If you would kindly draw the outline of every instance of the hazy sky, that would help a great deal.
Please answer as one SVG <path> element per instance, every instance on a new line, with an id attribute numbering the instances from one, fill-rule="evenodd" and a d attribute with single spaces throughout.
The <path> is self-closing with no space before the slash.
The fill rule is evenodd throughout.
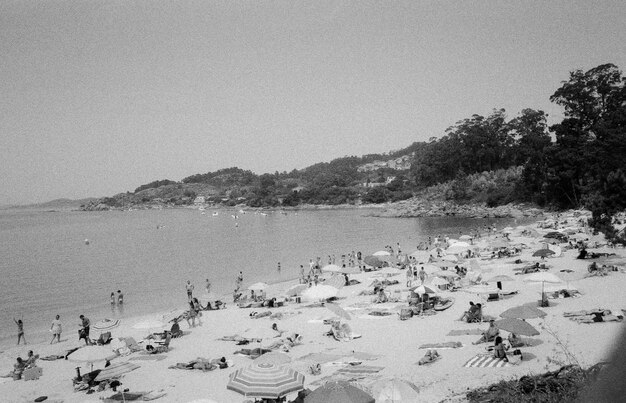
<path id="1" fill-rule="evenodd" d="M 118 194 L 157 179 L 179 180 L 189 175 L 235 166 L 258 173 L 293 170 L 338 157 L 390 151 L 443 134 L 448 126 L 475 113 L 486 115 L 494 108 L 505 108 L 511 117 L 526 107 L 546 110 L 554 120 L 562 117 L 560 108 L 550 104 L 549 97 L 574 68 L 588 69 L 611 61 L 626 70 L 626 1 L 375 1 L 159 1 L 105 1 L 3 0 L 0 5 L 0 204 L 44 201 L 61 197 L 77 198 Z"/>

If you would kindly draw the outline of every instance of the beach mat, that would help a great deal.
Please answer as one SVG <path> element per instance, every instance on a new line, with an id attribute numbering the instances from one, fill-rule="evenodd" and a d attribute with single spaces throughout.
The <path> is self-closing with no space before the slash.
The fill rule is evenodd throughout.
<path id="1" fill-rule="evenodd" d="M 512 366 L 508 362 L 503 359 L 494 357 L 490 355 L 483 355 L 479 354 L 466 362 L 462 367 L 487 367 L 491 368 Z"/>
<path id="2" fill-rule="evenodd" d="M 350 366 L 343 368 L 339 369 L 336 373 L 347 374 L 352 374 L 350 375 L 359 374 L 373 374 L 379 372 L 386 367 L 377 366 L 357 365 L 355 366 Z"/>
<path id="3" fill-rule="evenodd" d="M 456 341 L 449 341 L 451 342 L 435 343 L 431 343 L 423 344 L 418 347 L 420 349 L 443 349 L 460 348 L 465 346 L 460 342 Z"/>
<path id="4" fill-rule="evenodd" d="M 484 331 L 480 329 L 455 329 L 450 331 L 447 335 L 448 336 L 472 335 L 481 335 L 485 332 Z"/>

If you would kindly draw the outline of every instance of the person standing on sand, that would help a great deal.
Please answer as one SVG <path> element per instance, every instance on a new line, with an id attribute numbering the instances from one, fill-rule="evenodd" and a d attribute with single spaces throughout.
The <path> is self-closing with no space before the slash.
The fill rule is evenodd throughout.
<path id="1" fill-rule="evenodd" d="M 188 280 L 186 285 L 186 289 L 189 302 L 190 301 L 191 301 L 193 297 L 193 293 L 194 287 L 191 283 L 190 280 Z"/>
<path id="2" fill-rule="evenodd" d="M 17 345 L 19 345 L 22 338 L 24 341 L 24 345 L 28 344 L 27 343 L 25 337 L 22 317 L 18 320 L 17 321 L 14 317 L 13 319 L 17 326 L 18 334 L 18 338 Z"/>
<path id="3" fill-rule="evenodd" d="M 60 315 L 56 315 L 55 320 L 52 321 L 51 329 L 50 330 L 52 333 L 52 339 L 50 343 L 51 345 L 54 341 L 56 337 L 58 344 L 60 341 L 60 337 L 62 330 L 62 324 L 60 320 Z"/>
<path id="4" fill-rule="evenodd" d="M 211 283 L 209 279 L 207 277 L 205 285 L 206 293 L 209 294 L 210 292 L 211 287 Z"/>
<path id="5" fill-rule="evenodd" d="M 116 299 L 115 294 L 113 291 L 110 296 L 110 302 L 113 307 L 116 303 Z"/>
<path id="6" fill-rule="evenodd" d="M 119 291 L 118 289 L 117 294 L 118 292 L 117 298 L 118 304 L 121 305 L 123 304 L 123 295 L 120 289 Z"/>
<path id="7" fill-rule="evenodd" d="M 239 289 L 241 288 L 243 281 L 244 280 L 242 271 L 240 271 L 236 279 L 236 288 Z"/>
<path id="8" fill-rule="evenodd" d="M 422 285 L 423 285 L 427 277 L 427 275 L 425 271 L 423 265 L 419 273 L 419 277 Z"/>
<path id="9" fill-rule="evenodd" d="M 86 317 L 83 315 L 78 316 L 81 320 L 81 328 L 79 331 L 79 340 L 84 337 L 86 344 L 87 345 L 92 345 L 91 341 L 89 337 L 90 329 L 90 320 Z"/>

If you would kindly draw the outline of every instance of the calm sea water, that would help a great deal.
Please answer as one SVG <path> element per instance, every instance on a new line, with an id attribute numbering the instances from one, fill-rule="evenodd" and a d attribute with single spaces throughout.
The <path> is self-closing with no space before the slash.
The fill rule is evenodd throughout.
<path id="1" fill-rule="evenodd" d="M 95 321 L 108 317 L 129 317 L 186 306 L 185 284 L 188 279 L 196 286 L 196 294 L 204 292 L 205 278 L 211 279 L 214 293 L 223 294 L 232 293 L 237 273 L 241 270 L 244 274 L 244 285 L 259 281 L 276 282 L 298 278 L 301 263 L 308 268 L 308 259 L 320 256 L 325 264 L 329 255 L 339 255 L 355 250 L 367 255 L 399 242 L 403 251 L 410 252 L 430 235 L 445 234 L 453 236 L 488 223 L 500 227 L 521 224 L 512 219 L 482 220 L 455 218 L 394 219 L 369 217 L 367 210 L 330 210 L 259 214 L 222 210 L 215 217 L 209 209 L 204 216 L 196 209 L 176 209 L 126 212 L 70 212 L 0 211 L 0 345 L 5 347 L 16 342 L 16 327 L 11 318 L 23 317 L 28 342 L 48 341 L 48 330 L 55 315 L 60 313 L 65 335 L 76 333 L 80 313 Z M 112 308 L 109 301 L 110 292 L 122 289 L 125 296 L 124 312 Z M 278 261 L 282 270 L 277 272 Z"/>

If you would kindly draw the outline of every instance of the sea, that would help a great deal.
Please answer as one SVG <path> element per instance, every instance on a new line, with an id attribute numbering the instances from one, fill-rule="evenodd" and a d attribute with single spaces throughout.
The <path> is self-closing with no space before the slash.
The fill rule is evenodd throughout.
<path id="1" fill-rule="evenodd" d="M 350 209 L 267 211 L 181 208 L 176 209 L 90 212 L 70 211 L 0 210 L 0 350 L 17 342 L 17 328 L 13 320 L 22 318 L 28 343 L 50 341 L 49 325 L 57 314 L 61 316 L 65 336 L 76 332 L 79 326 L 79 315 L 84 314 L 94 322 L 106 318 L 128 318 L 185 307 L 187 300 L 185 285 L 189 279 L 195 287 L 195 294 L 203 293 L 206 279 L 211 280 L 211 292 L 231 298 L 237 274 L 243 272 L 245 286 L 257 282 L 273 283 L 298 279 L 301 264 L 308 270 L 309 260 L 319 257 L 324 265 L 333 254 L 338 262 L 342 254 L 359 251 L 365 256 L 384 249 L 388 245 L 408 253 L 416 250 L 419 243 L 437 235 L 456 237 L 487 225 L 499 228 L 526 224 L 521 220 L 511 218 L 491 219 L 474 219 L 455 217 L 420 218 L 384 218 L 372 216 L 375 210 L 354 208 Z M 110 304 L 110 294 L 118 290 L 124 293 L 123 307 Z"/>

